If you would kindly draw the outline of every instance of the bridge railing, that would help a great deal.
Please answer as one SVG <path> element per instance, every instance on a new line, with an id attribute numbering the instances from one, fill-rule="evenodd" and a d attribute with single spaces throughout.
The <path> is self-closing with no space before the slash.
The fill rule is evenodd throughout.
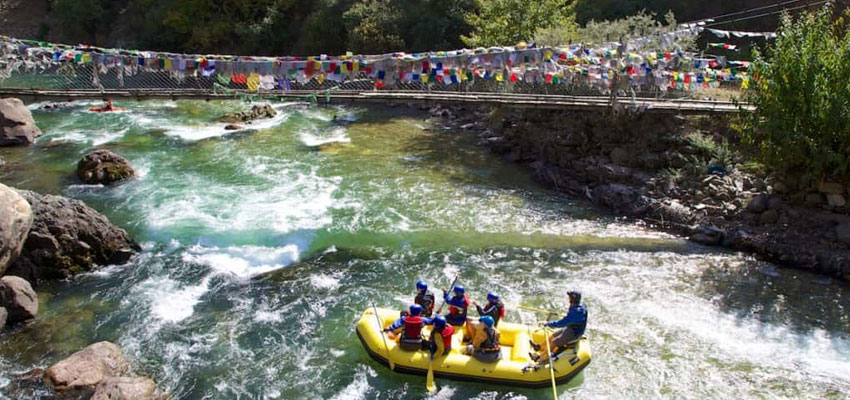
<path id="1" fill-rule="evenodd" d="M 415 54 L 396 53 L 376 56 L 304 57 L 246 57 L 172 54 L 60 45 L 0 37 L 0 89 L 21 89 L 55 91 L 129 90 L 204 91 L 216 93 L 272 94 L 290 91 L 341 92 L 398 91 L 564 95 L 596 95 L 677 99 L 694 97 L 705 88 L 740 88 L 746 74 L 736 74 L 733 70 L 712 69 L 695 55 L 679 51 L 630 53 L 627 49 L 612 46 L 590 49 L 579 46 L 556 48 L 498 48 Z"/>

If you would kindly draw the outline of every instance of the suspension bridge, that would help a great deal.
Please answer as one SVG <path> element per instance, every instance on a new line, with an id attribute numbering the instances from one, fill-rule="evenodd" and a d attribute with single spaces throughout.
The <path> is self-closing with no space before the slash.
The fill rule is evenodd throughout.
<path id="1" fill-rule="evenodd" d="M 720 114 L 747 111 L 751 107 L 736 102 L 700 99 L 706 89 L 726 89 L 739 91 L 748 84 L 746 72 L 739 72 L 680 51 L 628 51 L 623 46 L 542 48 L 496 48 L 415 54 L 399 53 L 360 56 L 272 57 L 251 57 L 162 53 L 61 45 L 0 37 L 0 96 L 65 101 L 105 98 L 127 100 L 164 99 L 269 99 L 336 104 L 359 103 L 384 104 L 433 104 L 598 111 L 614 108 L 649 113 L 696 114 Z"/>

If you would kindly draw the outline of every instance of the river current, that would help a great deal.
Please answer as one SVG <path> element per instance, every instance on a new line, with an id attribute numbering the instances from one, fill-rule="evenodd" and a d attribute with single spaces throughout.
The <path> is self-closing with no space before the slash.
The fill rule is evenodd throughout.
<path id="1" fill-rule="evenodd" d="M 533 322 L 537 317 L 512 307 L 519 304 L 546 309 L 563 308 L 567 289 L 582 290 L 590 315 L 588 330 L 594 360 L 577 380 L 559 387 L 561 398 L 679 398 L 846 399 L 850 394 L 850 287 L 833 280 L 757 261 L 749 256 L 702 247 L 598 212 L 581 199 L 566 198 L 534 182 L 531 172 L 491 154 L 466 133 L 434 128 L 419 110 L 323 107 L 294 103 L 274 103 L 278 116 L 229 134 L 216 117 L 249 107 L 243 102 L 149 101 L 115 103 L 128 111 L 102 115 L 87 111 L 92 102 L 50 111 L 32 110 L 44 134 L 33 147 L 0 149 L 7 166 L 0 169 L 0 181 L 10 186 L 79 198 L 131 233 L 145 249 L 126 266 L 108 266 L 66 281 L 38 286 L 41 309 L 35 323 L 0 334 L 0 398 L 40 398 L 43 389 L 14 382 L 13 374 L 52 364 L 95 341 L 110 340 L 122 348 L 140 374 L 150 376 L 177 399 L 415 399 L 427 397 L 424 377 L 395 374 L 369 358 L 354 333 L 354 324 L 372 300 L 379 306 L 402 308 L 412 301 L 415 280 L 426 279 L 434 288 L 447 287 L 455 275 L 480 303 L 489 289 L 501 293 L 508 307 L 507 320 Z M 128 158 L 138 171 L 138 179 L 113 188 L 80 185 L 72 174 L 83 153 L 97 146 L 110 149 Z M 549 399 L 552 392 L 437 380 L 435 399 Z M 333 123 L 334 115 L 349 124 Z"/>

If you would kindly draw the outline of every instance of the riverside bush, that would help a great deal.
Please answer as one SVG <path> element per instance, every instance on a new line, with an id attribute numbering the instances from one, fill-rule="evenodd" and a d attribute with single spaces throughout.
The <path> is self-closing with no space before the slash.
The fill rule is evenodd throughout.
<path id="1" fill-rule="evenodd" d="M 752 73 L 756 83 L 745 97 L 757 107 L 756 111 L 744 116 L 741 131 L 744 141 L 756 147 L 764 163 L 771 167 L 787 171 L 804 169 L 822 177 L 826 175 L 847 175 L 850 155 L 850 36 L 842 17 L 833 22 L 833 9 L 829 5 L 816 12 L 807 13 L 794 20 L 790 15 L 783 15 L 775 44 L 768 47 L 764 53 L 755 52 Z"/>

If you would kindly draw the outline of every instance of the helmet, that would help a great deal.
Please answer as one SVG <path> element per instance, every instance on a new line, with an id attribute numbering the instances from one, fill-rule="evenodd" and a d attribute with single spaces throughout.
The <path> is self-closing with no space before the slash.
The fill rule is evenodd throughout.
<path id="1" fill-rule="evenodd" d="M 436 328 L 442 329 L 446 326 L 447 322 L 447 321 L 444 316 L 439 315 L 434 318 L 434 324 Z"/>
<path id="2" fill-rule="evenodd" d="M 485 326 L 489 327 L 493 327 L 495 323 L 494 319 L 490 316 L 482 316 L 480 319 L 481 322 L 484 323 Z"/>
<path id="3" fill-rule="evenodd" d="M 421 280 L 420 280 L 416 282 L 416 286 L 417 290 L 423 290 L 423 291 L 428 289 L 428 287 L 427 283 Z"/>
<path id="4" fill-rule="evenodd" d="M 423 310 L 423 308 L 419 305 L 417 304 L 413 304 L 415 305 L 411 305 L 409 309 L 412 316 L 419 316 Z"/>
<path id="5" fill-rule="evenodd" d="M 499 295 L 491 291 L 487 295 L 487 299 L 490 301 L 496 301 L 500 299 Z"/>
<path id="6" fill-rule="evenodd" d="M 453 292 L 457 295 L 464 295 L 465 293 L 465 289 L 464 287 L 460 285 L 456 285 L 455 287 L 454 285 Z"/>
<path id="7" fill-rule="evenodd" d="M 577 291 L 569 291 L 567 294 L 571 302 L 578 303 L 582 302 L 581 301 L 581 296 L 582 298 L 581 292 Z"/>

